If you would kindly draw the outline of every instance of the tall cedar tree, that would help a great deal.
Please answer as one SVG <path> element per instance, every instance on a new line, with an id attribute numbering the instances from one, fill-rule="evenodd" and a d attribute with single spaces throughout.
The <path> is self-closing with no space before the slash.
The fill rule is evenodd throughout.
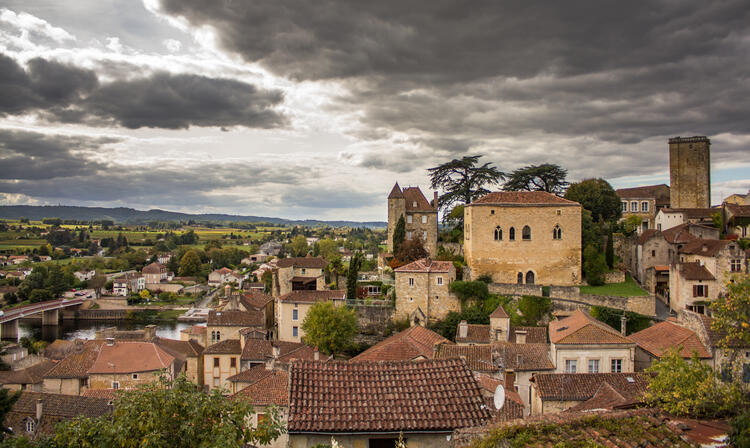
<path id="1" fill-rule="evenodd" d="M 614 254 L 613 233 L 610 225 L 607 237 L 607 242 L 605 252 L 605 257 L 607 265 L 610 270 L 614 268 Z"/>
<path id="2" fill-rule="evenodd" d="M 504 185 L 504 189 L 508 191 L 543 191 L 557 195 L 562 195 L 569 183 L 566 181 L 567 171 L 558 165 L 554 164 L 544 164 L 540 165 L 530 165 L 513 171 Z"/>
<path id="3" fill-rule="evenodd" d="M 393 253 L 394 255 L 399 252 L 401 245 L 405 239 L 406 234 L 405 225 L 405 220 L 402 214 L 397 222 L 393 235 Z"/>
<path id="4" fill-rule="evenodd" d="M 616 221 L 621 217 L 622 211 L 622 207 L 620 199 L 612 187 L 606 180 L 600 178 L 598 179 L 587 179 L 580 182 L 571 184 L 565 194 L 565 199 L 571 200 L 580 203 L 583 208 L 590 211 L 594 222 L 612 222 Z"/>
<path id="5" fill-rule="evenodd" d="M 357 299 L 357 285 L 358 273 L 361 266 L 362 260 L 362 253 L 358 251 L 351 258 L 347 274 L 347 297 L 349 300 L 353 300 Z"/>
<path id="6" fill-rule="evenodd" d="M 497 185 L 501 180 L 505 179 L 505 173 L 487 163 L 477 166 L 481 154 L 474 156 L 466 156 L 460 159 L 456 159 L 433 168 L 428 169 L 432 189 L 442 189 L 445 193 L 439 197 L 440 207 L 446 210 L 451 210 L 454 203 L 461 202 L 468 204 L 490 192 L 485 186 Z"/>

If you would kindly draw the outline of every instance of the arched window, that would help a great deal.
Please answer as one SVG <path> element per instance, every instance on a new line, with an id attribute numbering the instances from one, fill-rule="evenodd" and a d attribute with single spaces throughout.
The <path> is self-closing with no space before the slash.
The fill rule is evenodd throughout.
<path id="1" fill-rule="evenodd" d="M 534 284 L 535 280 L 535 276 L 533 272 L 532 271 L 528 271 L 526 275 L 526 284 Z"/>
<path id="2" fill-rule="evenodd" d="M 216 341 L 216 333 L 217 332 L 213 331 L 211 333 L 211 341 L 214 342 Z"/>
<path id="3" fill-rule="evenodd" d="M 29 419 L 26 420 L 25 425 L 25 429 L 27 433 L 34 433 L 35 431 L 35 422 L 29 418 Z"/>
<path id="4" fill-rule="evenodd" d="M 517 277 L 517 283 L 519 284 L 523 284 L 523 282 L 524 276 L 522 272 L 518 272 Z"/>
<path id="5" fill-rule="evenodd" d="M 523 227 L 522 232 L 522 239 L 525 240 L 531 240 L 531 228 L 527 225 Z"/>
<path id="6" fill-rule="evenodd" d="M 561 240 L 562 238 L 562 229 L 558 226 L 560 225 L 555 225 L 555 226 L 553 229 L 553 239 L 556 240 Z"/>
<path id="7" fill-rule="evenodd" d="M 500 226 L 498 226 L 495 228 L 494 235 L 494 239 L 497 241 L 499 241 L 503 239 L 502 230 Z"/>
<path id="8" fill-rule="evenodd" d="M 509 240 L 514 241 L 515 239 L 515 229 L 514 227 L 510 227 L 509 232 Z"/>
<path id="9" fill-rule="evenodd" d="M 221 339 L 221 336 L 220 331 L 216 331 L 216 340 L 218 343 Z"/>

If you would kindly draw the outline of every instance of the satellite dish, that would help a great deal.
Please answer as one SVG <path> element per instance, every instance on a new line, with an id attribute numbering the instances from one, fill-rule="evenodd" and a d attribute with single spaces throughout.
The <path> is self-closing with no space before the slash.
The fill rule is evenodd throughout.
<path id="1" fill-rule="evenodd" d="M 498 385 L 496 388 L 494 395 L 494 405 L 496 409 L 497 410 L 501 410 L 503 406 L 505 401 L 505 391 L 503 385 Z"/>

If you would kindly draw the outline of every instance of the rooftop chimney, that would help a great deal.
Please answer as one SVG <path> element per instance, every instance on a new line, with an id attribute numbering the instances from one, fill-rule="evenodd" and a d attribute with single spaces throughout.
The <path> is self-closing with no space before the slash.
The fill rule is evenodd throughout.
<path id="1" fill-rule="evenodd" d="M 526 343 L 527 331 L 525 330 L 517 330 L 515 331 L 516 339 L 516 343 L 519 344 L 524 344 Z"/>
<path id="2" fill-rule="evenodd" d="M 621 334 L 622 336 L 626 336 L 626 327 L 627 317 L 623 314 L 621 317 Z"/>
<path id="3" fill-rule="evenodd" d="M 273 345 L 272 348 L 272 355 L 274 359 L 277 359 L 280 355 L 280 347 L 276 345 Z"/>
<path id="4" fill-rule="evenodd" d="M 314 360 L 317 361 L 320 359 L 320 353 L 317 347 L 316 347 L 314 351 Z"/>
<path id="5" fill-rule="evenodd" d="M 231 287 L 230 285 L 226 285 L 225 288 L 225 297 L 230 297 L 231 293 Z"/>
<path id="6" fill-rule="evenodd" d="M 433 346 L 433 359 L 436 359 L 439 351 L 440 351 L 440 347 L 442 343 L 443 342 L 436 342 Z"/>
<path id="7" fill-rule="evenodd" d="M 41 419 L 43 411 L 43 406 L 42 399 L 37 399 L 35 408 L 36 414 L 36 419 L 38 423 Z"/>
<path id="8" fill-rule="evenodd" d="M 466 320 L 462 320 L 459 325 L 459 337 L 462 338 L 467 338 L 468 334 L 468 324 Z"/>
<path id="9" fill-rule="evenodd" d="M 434 197 L 433 206 L 436 208 L 438 208 L 438 192 L 436 191 L 434 191 Z"/>
<path id="10" fill-rule="evenodd" d="M 146 325 L 144 331 L 144 340 L 149 341 L 156 337 L 156 330 L 157 326 L 152 324 L 150 325 Z"/>
<path id="11" fill-rule="evenodd" d="M 115 344 L 115 339 L 111 337 L 107 337 L 109 338 L 106 338 L 106 345 L 109 346 L 114 346 Z"/>

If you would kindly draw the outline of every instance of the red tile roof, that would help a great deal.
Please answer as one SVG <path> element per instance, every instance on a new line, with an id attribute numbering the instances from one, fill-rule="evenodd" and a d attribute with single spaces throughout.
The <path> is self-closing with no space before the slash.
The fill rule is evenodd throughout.
<path id="1" fill-rule="evenodd" d="M 503 381 L 485 374 L 474 372 L 474 377 L 482 390 L 488 408 L 493 415 L 492 422 L 503 421 L 507 421 L 515 419 L 523 418 L 524 404 L 519 394 L 511 388 L 504 388 L 506 399 L 503 406 L 499 411 L 494 408 L 494 394 L 498 386 L 503 385 Z"/>
<path id="2" fill-rule="evenodd" d="M 603 382 L 598 388 L 591 398 L 576 405 L 568 409 L 567 412 L 577 412 L 599 410 L 610 410 L 615 408 L 632 407 L 642 402 L 642 396 L 627 396 L 617 390 L 607 382 Z"/>
<path id="3" fill-rule="evenodd" d="M 549 327 L 549 338 L 552 343 L 559 344 L 632 344 L 632 341 L 623 336 L 617 331 L 602 322 L 597 320 L 581 310 L 577 310 L 568 317 L 550 322 Z"/>
<path id="4" fill-rule="evenodd" d="M 525 342 L 530 344 L 531 343 L 542 343 L 546 344 L 548 342 L 547 335 L 547 327 L 529 327 L 525 326 L 515 327 L 511 326 L 510 329 L 509 342 L 516 343 L 518 338 L 517 337 L 518 333 L 522 332 L 526 332 L 526 337 Z"/>
<path id="5" fill-rule="evenodd" d="M 464 360 L 468 368 L 473 371 L 486 372 L 499 372 L 500 368 L 497 361 L 493 362 L 493 352 L 492 347 L 488 344 L 465 346 L 449 344 L 441 344 L 438 349 L 436 354 L 435 359 L 459 359 Z"/>
<path id="6" fill-rule="evenodd" d="M 643 186 L 638 187 L 626 188 L 616 190 L 616 194 L 623 199 L 655 199 L 655 203 L 657 207 L 669 205 L 670 201 L 670 187 L 664 184 L 657 185 Z"/>
<path id="7" fill-rule="evenodd" d="M 288 422 L 288 433 L 356 433 L 441 431 L 450 432 L 456 428 L 484 424 L 490 417 L 478 384 L 462 360 L 424 360 L 395 362 L 297 362 L 290 366 L 290 406 Z"/>
<path id="8" fill-rule="evenodd" d="M 220 311 L 210 310 L 207 321 L 207 326 L 225 326 L 258 327 L 265 327 L 265 318 L 262 312 L 258 311 L 241 311 L 237 310 L 231 311 Z"/>
<path id="9" fill-rule="evenodd" d="M 490 326 L 481 324 L 467 324 L 467 337 L 459 337 L 461 325 L 460 323 L 456 330 L 456 334 L 455 341 L 458 343 L 473 343 L 488 344 L 490 341 Z"/>
<path id="10" fill-rule="evenodd" d="M 562 198 L 550 193 L 539 191 L 501 191 L 499 192 L 492 192 L 473 202 L 469 205 L 480 204 L 507 205 L 521 204 L 542 205 L 581 206 L 576 202 Z"/>
<path id="11" fill-rule="evenodd" d="M 499 305 L 492 313 L 489 318 L 509 318 L 509 316 L 502 306 L 503 305 Z"/>
<path id="12" fill-rule="evenodd" d="M 238 339 L 230 339 L 221 341 L 207 347 L 204 353 L 207 354 L 235 354 L 240 355 L 242 351 L 242 348 Z"/>
<path id="13" fill-rule="evenodd" d="M 231 382 L 254 383 L 263 378 L 272 374 L 273 370 L 267 369 L 265 365 L 256 365 L 235 375 L 228 377 L 227 380 Z"/>
<path id="14" fill-rule="evenodd" d="M 256 339 L 250 338 L 245 341 L 241 359 L 252 361 L 264 361 L 273 357 L 273 346 L 279 347 L 279 359 L 291 353 L 304 348 L 309 348 L 312 353 L 314 349 L 302 343 L 282 341 L 271 341 L 263 339 Z M 303 352 L 299 352 L 299 356 L 304 356 Z"/>
<path id="15" fill-rule="evenodd" d="M 167 271 L 167 268 L 161 264 L 157 262 L 153 262 L 142 269 L 142 273 L 147 274 L 159 274 Z"/>
<path id="16" fill-rule="evenodd" d="M 114 345 L 102 345 L 96 360 L 89 370 L 88 374 L 106 374 L 146 372 L 169 368 L 175 360 L 175 358 L 155 344 L 150 342 L 117 341 Z"/>
<path id="17" fill-rule="evenodd" d="M 97 359 L 101 347 L 105 341 L 99 340 L 92 340 L 79 344 L 75 344 L 70 353 L 44 375 L 44 378 L 87 378 L 89 370 L 93 365 Z"/>
<path id="18" fill-rule="evenodd" d="M 292 258 L 285 258 L 277 260 L 277 266 L 280 268 L 286 268 L 291 267 L 323 269 L 327 264 L 326 260 L 321 257 L 294 257 Z"/>
<path id="19" fill-rule="evenodd" d="M 453 262 L 449 261 L 438 261 L 427 258 L 423 258 L 410 263 L 395 269 L 395 272 L 405 272 L 428 273 L 449 273 L 454 267 Z"/>
<path id="20" fill-rule="evenodd" d="M 55 361 L 45 359 L 34 365 L 24 369 L 16 370 L 0 371 L 0 385 L 9 385 L 11 384 L 28 385 L 41 383 L 45 374 L 56 365 Z"/>
<path id="21" fill-rule="evenodd" d="M 96 398 L 71 395 L 30 392 L 24 391 L 6 416 L 4 424 L 13 429 L 13 433 L 17 435 L 25 435 L 25 423 L 27 419 L 36 419 L 36 412 L 37 400 L 41 400 L 42 406 L 42 419 L 37 424 L 36 433 L 54 435 L 54 427 L 57 423 L 77 417 L 88 417 L 93 418 L 108 414 L 113 410 L 108 399 Z"/>
<path id="22" fill-rule="evenodd" d="M 665 213 L 683 213 L 687 219 L 708 219 L 712 218 L 712 215 L 720 211 L 720 209 L 710 208 L 664 208 L 663 211 Z"/>
<path id="23" fill-rule="evenodd" d="M 506 370 L 523 371 L 535 371 L 552 370 L 555 368 L 550 358 L 549 352 L 550 348 L 549 344 L 545 343 L 531 343 L 519 344 L 507 342 L 496 342 L 491 345 L 496 352 L 498 357 L 498 361 Z"/>
<path id="24" fill-rule="evenodd" d="M 407 187 L 403 189 L 403 195 L 405 199 L 405 208 L 407 212 L 436 212 L 436 210 L 426 198 L 419 187 Z"/>
<path id="25" fill-rule="evenodd" d="M 271 405 L 284 406 L 289 406 L 289 376 L 285 371 L 279 370 L 273 370 L 267 375 L 233 395 L 231 399 L 241 399 L 249 401 L 253 406 L 267 406 Z"/>
<path id="26" fill-rule="evenodd" d="M 429 359 L 433 358 L 435 344 L 440 343 L 453 344 L 438 334 L 421 326 L 417 325 L 409 328 L 389 337 L 363 352 L 353 358 L 352 361 L 401 361 L 412 360 L 420 358 L 425 358 Z"/>
<path id="27" fill-rule="evenodd" d="M 672 348 L 680 347 L 680 355 L 685 358 L 690 358 L 695 351 L 700 358 L 711 358 L 711 356 L 694 332 L 686 328 L 668 321 L 656 323 L 650 327 L 630 335 L 629 338 L 635 342 L 642 349 L 656 357 L 660 358 Z"/>
<path id="28" fill-rule="evenodd" d="M 650 375 L 642 372 L 634 373 L 550 373 L 536 374 L 531 380 L 538 395 L 542 400 L 559 401 L 584 401 L 592 398 L 601 384 L 608 383 L 623 396 L 639 397 L 646 391 L 650 380 Z"/>
<path id="29" fill-rule="evenodd" d="M 150 342 L 152 342 L 176 358 L 183 360 L 189 357 L 197 357 L 202 355 L 204 351 L 204 347 L 199 344 L 194 340 L 186 341 L 156 337 Z"/>
<path id="30" fill-rule="evenodd" d="M 716 280 L 715 278 L 706 267 L 698 262 L 687 262 L 679 264 L 680 274 L 684 279 L 689 280 L 705 280 L 707 281 Z"/>
<path id="31" fill-rule="evenodd" d="M 85 389 L 81 394 L 82 397 L 102 398 L 103 399 L 112 400 L 116 399 L 117 391 L 122 389 Z"/>
<path id="32" fill-rule="evenodd" d="M 245 292 L 240 297 L 240 301 L 243 306 L 247 309 L 263 309 L 270 302 L 274 300 L 272 296 L 265 294 L 261 292 Z"/>
<path id="33" fill-rule="evenodd" d="M 725 208 L 729 211 L 732 217 L 750 217 L 750 205 L 725 204 Z"/>
<path id="34" fill-rule="evenodd" d="M 639 235 L 637 240 L 638 244 L 638 245 L 642 245 L 655 236 L 656 236 L 660 233 L 655 229 L 646 229 Z"/>
<path id="35" fill-rule="evenodd" d="M 344 300 L 346 296 L 346 291 L 342 290 L 324 290 L 316 291 L 311 290 L 307 291 L 293 291 L 277 298 L 280 302 L 293 303 L 313 303 L 321 301 L 336 300 Z"/>
<path id="36" fill-rule="evenodd" d="M 712 257 L 732 242 L 726 240 L 696 239 L 689 242 L 682 247 L 679 251 L 680 253 L 692 255 L 699 255 L 708 257 Z"/>
<path id="37" fill-rule="evenodd" d="M 698 238 L 689 232 L 690 223 L 684 223 L 666 230 L 662 231 L 662 235 L 667 242 L 674 244 L 683 243 L 687 243 Z"/>

